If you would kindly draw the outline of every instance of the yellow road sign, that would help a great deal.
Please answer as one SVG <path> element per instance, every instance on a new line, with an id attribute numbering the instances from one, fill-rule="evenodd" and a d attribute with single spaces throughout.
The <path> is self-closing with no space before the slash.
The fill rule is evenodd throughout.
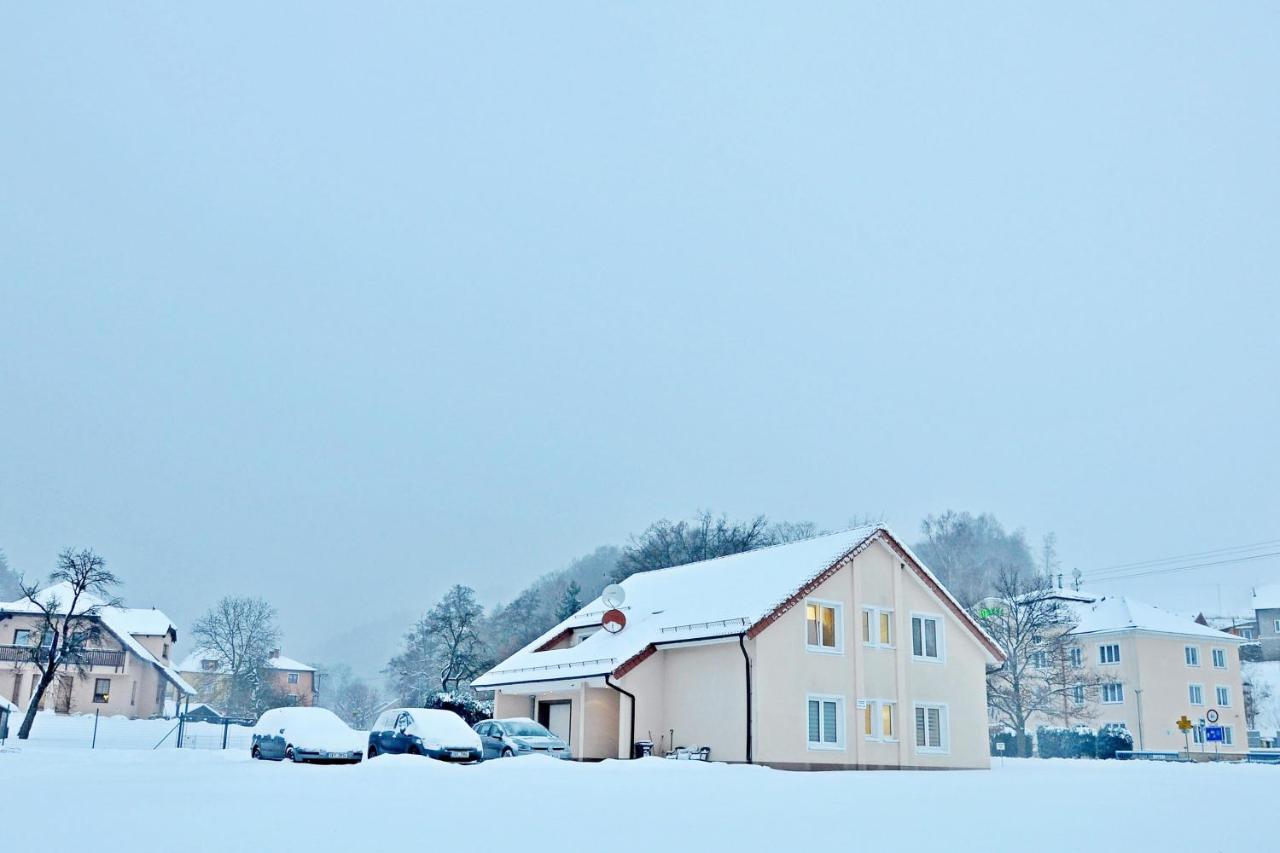
<path id="1" fill-rule="evenodd" d="M 1177 727 L 1184 732 L 1189 730 L 1195 726 L 1190 719 L 1184 714 L 1176 723 Z"/>

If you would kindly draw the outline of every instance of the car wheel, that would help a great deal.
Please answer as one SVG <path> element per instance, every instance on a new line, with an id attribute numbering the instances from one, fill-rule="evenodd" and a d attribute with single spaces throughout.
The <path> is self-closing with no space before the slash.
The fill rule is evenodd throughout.
<path id="1" fill-rule="evenodd" d="M 501 758 L 510 758 L 514 757 L 515 753 L 509 748 L 504 748 L 501 754 Z"/>
<path id="2" fill-rule="evenodd" d="M 295 752 L 293 747 L 291 745 L 287 746 L 284 754 L 284 758 L 289 761 L 298 762 L 298 759 Z"/>
<path id="3" fill-rule="evenodd" d="M 380 755 L 375 745 L 370 745 L 368 749 L 367 755 L 369 759 L 371 759 Z"/>
<path id="4" fill-rule="evenodd" d="M 406 751 L 407 754 L 412 755 L 420 755 L 421 753 L 419 749 L 416 745 L 410 745 Z"/>
<path id="5" fill-rule="evenodd" d="M 260 748 L 256 745 L 251 748 L 251 758 L 255 760 L 261 760 L 262 757 Z"/>

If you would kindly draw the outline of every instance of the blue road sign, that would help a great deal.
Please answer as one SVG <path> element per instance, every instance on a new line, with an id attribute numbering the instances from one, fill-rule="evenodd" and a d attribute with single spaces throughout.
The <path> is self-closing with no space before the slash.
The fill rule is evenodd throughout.
<path id="1" fill-rule="evenodd" d="M 1224 738 L 1224 728 L 1221 726 L 1205 726 L 1205 738 L 1206 742 L 1221 742 Z"/>

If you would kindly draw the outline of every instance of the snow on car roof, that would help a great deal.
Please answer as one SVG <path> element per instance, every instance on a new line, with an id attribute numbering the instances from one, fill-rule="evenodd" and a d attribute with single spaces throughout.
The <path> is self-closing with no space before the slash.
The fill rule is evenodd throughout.
<path id="1" fill-rule="evenodd" d="M 1241 638 L 1198 623 L 1191 619 L 1124 596 L 1105 596 L 1092 603 L 1081 603 L 1074 608 L 1079 621 L 1072 634 L 1101 633 L 1134 630 L 1210 638 L 1224 642 L 1246 642 Z"/>
<path id="2" fill-rule="evenodd" d="M 143 614 L 160 613 L 157 611 L 108 606 L 103 599 L 86 592 L 78 598 L 75 615 L 82 614 L 95 607 L 99 608 L 98 617 L 102 624 L 132 652 L 144 661 L 156 666 L 185 695 L 194 695 L 197 691 L 180 676 L 176 670 L 160 661 L 135 639 L 131 626 L 139 623 L 151 628 L 159 621 L 153 616 L 135 616 L 132 611 L 139 610 Z M 36 598 L 47 607 L 56 601 L 61 613 L 74 596 L 70 583 L 61 582 L 37 591 Z M 26 599 L 20 599 L 12 602 L 0 603 L 0 611 L 27 614 L 38 614 L 42 612 L 36 604 Z"/>
<path id="3" fill-rule="evenodd" d="M 887 527 L 877 523 L 746 552 L 633 575 L 621 582 L 627 596 L 621 608 L 628 623 L 618 634 L 599 629 L 569 648 L 537 651 L 568 630 L 598 626 L 607 608 L 599 597 L 473 682 L 479 689 L 526 682 L 596 677 L 611 673 L 650 645 L 740 634 L 763 619 L 845 555 L 882 533 L 893 539 Z M 966 617 L 973 631 L 981 634 L 981 628 Z"/>

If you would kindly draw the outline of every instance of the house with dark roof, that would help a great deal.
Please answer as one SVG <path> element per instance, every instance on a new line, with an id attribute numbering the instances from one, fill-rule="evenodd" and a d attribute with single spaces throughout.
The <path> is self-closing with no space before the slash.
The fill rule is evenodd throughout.
<path id="1" fill-rule="evenodd" d="M 1003 662 L 1003 652 L 920 561 L 886 526 L 871 525 L 744 553 L 633 575 L 622 583 L 622 597 L 598 598 L 474 681 L 475 689 L 493 692 L 496 717 L 534 717 L 568 742 L 575 757 L 586 760 L 631 757 L 643 741 L 658 754 L 702 754 L 713 760 L 756 763 L 787 769 L 988 768 L 986 668 Z"/>
<path id="2" fill-rule="evenodd" d="M 178 636 L 173 621 L 157 609 L 107 606 L 105 602 L 89 594 L 81 594 L 75 616 L 93 612 L 104 630 L 94 647 L 85 651 L 80 667 L 66 666 L 43 696 L 41 708 L 62 713 L 89 713 L 94 711 L 137 718 L 162 716 L 181 699 L 194 695 L 194 689 L 172 668 L 171 655 Z M 21 599 L 0 604 L 0 693 L 7 695 L 14 705 L 25 708 L 35 691 L 40 675 L 30 657 L 48 639 L 43 636 L 44 618 L 39 607 L 29 600 Z M 47 606 L 56 602 L 63 609 L 74 599 L 70 585 L 60 582 L 38 592 L 35 597 Z"/>

